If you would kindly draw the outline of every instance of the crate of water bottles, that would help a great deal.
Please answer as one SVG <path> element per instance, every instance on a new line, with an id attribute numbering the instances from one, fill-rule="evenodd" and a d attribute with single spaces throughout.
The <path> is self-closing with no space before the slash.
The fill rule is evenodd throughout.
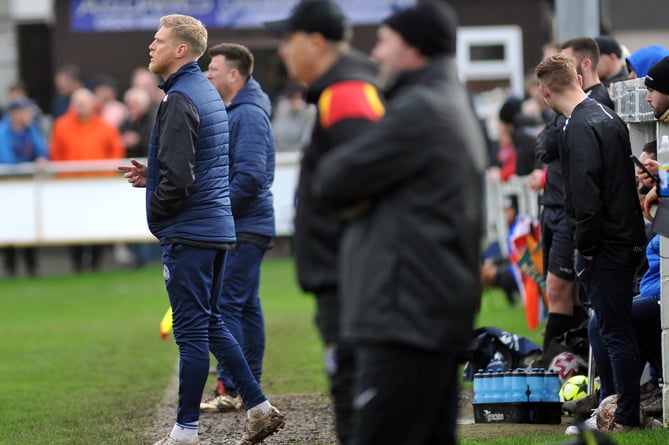
<path id="1" fill-rule="evenodd" d="M 542 368 L 535 368 L 528 371 L 522 368 L 514 370 L 498 371 L 480 369 L 475 375 L 473 380 L 474 392 L 474 417 L 475 423 L 523 423 L 546 424 L 560 424 L 562 413 L 559 391 L 561 386 L 558 373 L 551 370 L 546 371 Z"/>

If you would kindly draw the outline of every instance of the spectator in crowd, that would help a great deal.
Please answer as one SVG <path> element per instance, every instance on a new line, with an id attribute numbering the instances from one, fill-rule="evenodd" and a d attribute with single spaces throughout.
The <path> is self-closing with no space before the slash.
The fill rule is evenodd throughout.
<path id="1" fill-rule="evenodd" d="M 607 89 L 602 83 L 598 74 L 599 58 L 600 60 L 598 43 L 593 39 L 586 37 L 579 37 L 567 41 L 562 44 L 561 53 L 573 60 L 576 66 L 577 73 L 582 77 L 583 89 L 585 94 L 613 110 L 614 106 Z"/>
<path id="2" fill-rule="evenodd" d="M 40 107 L 36 104 L 34 100 L 29 97 L 28 90 L 25 83 L 21 80 L 19 80 L 9 85 L 7 89 L 7 95 L 8 103 L 21 100 L 28 100 L 31 102 L 32 114 L 32 124 L 35 128 L 36 132 L 44 135 L 45 131 L 42 125 L 43 113 Z"/>
<path id="3" fill-rule="evenodd" d="M 131 78 L 131 87 L 136 87 L 141 88 L 148 92 L 151 98 L 152 107 L 157 109 L 165 94 L 163 90 L 159 88 L 160 78 L 145 67 L 138 67 L 133 72 Z"/>
<path id="4" fill-rule="evenodd" d="M 382 22 L 372 54 L 379 64 L 379 77 L 389 103 L 386 115 L 362 135 L 327 153 L 318 163 L 314 188 L 326 203 L 341 210 L 348 220 L 341 245 L 342 336 L 355 345 L 356 356 L 354 444 L 360 445 L 385 444 L 455 444 L 458 407 L 458 359 L 473 336 L 473 322 L 480 303 L 479 265 L 483 218 L 482 197 L 486 162 L 486 145 L 464 87 L 459 81 L 455 68 L 456 20 L 453 10 L 443 1 L 426 1 L 396 13 Z M 416 379 L 416 369 L 420 369 L 421 377 Z"/>
<path id="5" fill-rule="evenodd" d="M 645 77 L 648 71 L 652 66 L 663 58 L 669 56 L 669 49 L 666 48 L 660 45 L 649 46 L 643 47 L 632 53 L 626 60 L 627 67 L 631 78 L 641 78 Z"/>
<path id="6" fill-rule="evenodd" d="M 116 80 L 112 77 L 108 75 L 99 75 L 94 81 L 93 91 L 97 99 L 100 116 L 106 121 L 118 129 L 122 122 L 127 118 L 128 112 L 126 105 L 122 102 L 118 100 L 118 88 Z"/>
<path id="7" fill-rule="evenodd" d="M 500 152 L 505 151 L 510 151 L 507 145 L 510 145 L 515 153 L 515 161 L 514 174 L 520 176 L 526 176 L 540 166 L 534 155 L 534 150 L 537 136 L 543 127 L 543 123 L 538 116 L 525 115 L 522 111 L 523 100 L 515 97 L 509 97 L 502 106 L 498 114 L 500 122 Z M 504 164 L 501 171 L 504 172 Z M 506 176 L 502 174 L 503 179 Z"/>
<path id="8" fill-rule="evenodd" d="M 549 43 L 545 43 L 542 47 L 542 60 L 547 57 L 549 57 L 560 52 L 560 45 L 556 42 L 547 42 Z"/>
<path id="9" fill-rule="evenodd" d="M 198 435 L 201 398 L 208 374 L 211 351 L 219 362 L 223 362 L 233 375 L 247 410 L 244 431 L 238 445 L 254 445 L 283 427 L 286 419 L 266 398 L 252 374 L 239 345 L 222 320 L 220 304 L 224 283 L 224 267 L 228 251 L 236 241 L 228 186 L 228 126 L 225 106 L 217 91 L 202 73 L 197 62 L 206 49 L 207 30 L 200 21 L 189 16 L 174 14 L 161 17 L 160 26 L 149 48 L 150 70 L 162 78 L 165 97 L 159 108 L 151 140 L 147 165 L 133 159 L 132 165 L 119 167 L 131 185 L 146 188 L 147 221 L 151 232 L 160 240 L 163 251 L 165 285 L 173 312 L 173 331 L 180 355 L 177 418 L 172 431 L 154 445 L 188 445 L 200 443 Z"/>
<path id="10" fill-rule="evenodd" d="M 124 102 L 128 112 L 126 119 L 122 122 L 119 128 L 124 145 L 126 149 L 126 156 L 130 158 L 141 158 L 147 156 L 150 139 L 150 136 L 155 116 L 156 109 L 152 107 L 150 94 L 145 89 L 138 87 L 132 87 L 124 93 Z"/>
<path id="11" fill-rule="evenodd" d="M 6 113 L 0 121 L 0 164 L 9 165 L 27 162 L 35 162 L 38 168 L 43 168 L 47 161 L 47 145 L 45 139 L 38 126 L 34 125 L 35 113 L 35 104 L 27 98 L 19 98 L 11 100 L 6 108 Z M 32 247 L 19 248 L 12 246 L 8 246 L 3 249 L 5 270 L 8 276 L 15 276 L 17 272 L 17 255 L 20 251 L 24 256 L 26 271 L 29 276 L 35 276 L 37 272 L 37 260 L 36 249 Z"/>
<path id="12" fill-rule="evenodd" d="M 578 251 L 576 268 L 598 320 L 595 328 L 605 344 L 611 362 L 614 390 L 617 395 L 617 409 L 609 431 L 622 433 L 639 427 L 639 351 L 636 343 L 631 317 L 634 274 L 643 256 L 642 251 L 645 240 L 644 225 L 637 194 L 632 162 L 629 134 L 626 124 L 613 111 L 587 96 L 581 87 L 574 62 L 564 55 L 556 55 L 541 62 L 537 68 L 537 75 L 541 82 L 544 96 L 549 104 L 559 115 L 570 116 L 563 129 L 559 157 L 564 177 L 565 209 L 573 228 L 575 246 Z"/>
<path id="13" fill-rule="evenodd" d="M 266 250 L 272 247 L 275 230 L 272 188 L 275 166 L 275 152 L 271 121 L 271 101 L 253 76 L 254 56 L 246 46 L 232 43 L 223 43 L 211 47 L 208 52 L 211 59 L 207 76 L 221 96 L 226 105 L 230 134 L 230 169 L 229 173 L 230 197 L 237 241 L 226 260 L 224 271 L 224 287 L 220 303 L 223 320 L 230 331 L 240 344 L 255 379 L 260 384 L 265 346 L 264 318 L 259 293 L 261 263 Z M 217 412 L 241 408 L 241 397 L 229 371 L 222 362 L 218 362 L 216 397 L 201 404 L 200 409 L 204 412 Z"/>
<path id="14" fill-rule="evenodd" d="M 276 151 L 298 151 L 302 150 L 309 140 L 313 126 L 316 113 L 315 107 L 307 103 L 304 96 L 304 90 L 296 81 L 290 81 L 283 95 L 279 99 L 272 120 L 272 124 L 275 137 L 276 147 Z"/>
<path id="15" fill-rule="evenodd" d="M 511 307 L 515 304 L 519 291 L 514 275 L 509 257 L 502 254 L 502 250 L 498 241 L 494 241 L 487 246 L 483 254 L 483 264 L 481 270 L 481 282 L 483 286 L 490 287 L 498 287 L 503 290 Z M 517 221 L 518 211 L 517 196 L 512 195 L 504 198 L 503 206 L 504 216 L 509 232 L 511 234 Z"/>
<path id="16" fill-rule="evenodd" d="M 53 161 L 75 161 L 109 159 L 122 159 L 125 155 L 125 150 L 119 133 L 117 129 L 102 119 L 97 113 L 95 95 L 89 90 L 81 87 L 72 94 L 70 110 L 65 114 L 54 121 L 51 137 L 50 156 Z M 78 245 L 70 248 L 74 270 L 80 272 L 89 267 L 94 270 L 98 270 L 103 250 L 101 245 Z M 63 176 L 91 176 L 92 173 L 73 174 Z M 107 173 L 94 173 L 95 176 Z"/>
<path id="17" fill-rule="evenodd" d="M 70 64 L 59 67 L 56 71 L 54 77 L 54 81 L 56 93 L 52 101 L 51 116 L 54 120 L 63 115 L 68 111 L 70 103 L 70 98 L 74 91 L 83 87 L 83 84 L 80 73 L 79 68 Z"/>
<path id="18" fill-rule="evenodd" d="M 650 68 L 644 81 L 648 91 L 646 99 L 653 111 L 655 117 L 661 122 L 669 123 L 669 56 L 662 59 Z M 654 211 L 659 201 L 656 184 L 647 194 L 643 204 L 644 210 L 644 216 L 649 220 L 654 220 Z M 646 161 L 646 166 L 656 173 L 658 170 L 658 165 L 657 161 Z M 642 175 L 643 180 L 649 179 Z"/>
<path id="19" fill-rule="evenodd" d="M 151 132 L 156 112 L 151 103 L 151 97 L 145 89 L 138 87 L 132 87 L 124 93 L 124 102 L 128 112 L 126 118 L 119 127 L 123 143 L 126 149 L 126 158 L 147 158 Z M 140 268 L 153 261 L 159 257 L 159 250 L 156 243 L 132 243 L 127 246 L 132 254 L 134 267 Z"/>
<path id="20" fill-rule="evenodd" d="M 650 68 L 645 78 L 645 85 L 648 91 L 646 98 L 652 109 L 656 118 L 661 122 L 669 123 L 669 56 L 662 59 Z"/>
<path id="21" fill-rule="evenodd" d="M 600 54 L 599 61 L 597 68 L 598 75 L 605 87 L 609 87 L 612 82 L 626 80 L 630 77 L 625 60 L 622 56 L 622 47 L 613 37 L 606 35 L 602 35 L 595 38 Z"/>
<path id="22" fill-rule="evenodd" d="M 333 397 L 337 437 L 342 444 L 352 444 L 353 386 L 354 361 L 352 345 L 340 340 L 340 296 L 338 284 L 339 245 L 343 226 L 334 212 L 323 205 L 312 189 L 317 161 L 326 153 L 335 149 L 336 145 L 366 133 L 385 111 L 375 88 L 375 67 L 368 57 L 350 48 L 351 25 L 335 0 L 301 0 L 287 19 L 266 24 L 269 30 L 282 36 L 279 54 L 290 76 L 296 79 L 307 88 L 306 101 L 317 106 L 317 114 L 310 144 L 305 148 L 301 162 L 293 243 L 298 280 L 303 291 L 313 293 L 316 298 L 316 324 L 325 345 L 325 363 L 330 381 L 330 390 Z"/>

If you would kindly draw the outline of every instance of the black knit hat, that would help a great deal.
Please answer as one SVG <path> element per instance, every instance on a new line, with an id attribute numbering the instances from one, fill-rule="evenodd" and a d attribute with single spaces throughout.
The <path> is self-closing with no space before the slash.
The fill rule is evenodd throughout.
<path id="1" fill-rule="evenodd" d="M 646 87 L 653 89 L 669 96 L 669 56 L 662 59 L 650 68 L 645 78 L 645 83 Z"/>
<path id="2" fill-rule="evenodd" d="M 456 14 L 444 0 L 438 1 L 432 1 L 422 2 L 416 6 L 404 9 L 387 18 L 383 23 L 401 35 L 406 42 L 417 49 L 425 56 L 431 56 L 439 54 L 446 54 L 453 55 L 456 51 L 456 35 L 457 21 Z"/>
<path id="3" fill-rule="evenodd" d="M 352 35 L 351 24 L 338 4 L 333 0 L 302 0 L 292 10 L 289 17 L 283 20 L 264 23 L 265 28 L 271 32 L 282 36 L 295 32 L 302 31 L 308 33 L 316 33 L 320 34 L 328 40 L 335 41 L 339 41 L 350 40 Z"/>

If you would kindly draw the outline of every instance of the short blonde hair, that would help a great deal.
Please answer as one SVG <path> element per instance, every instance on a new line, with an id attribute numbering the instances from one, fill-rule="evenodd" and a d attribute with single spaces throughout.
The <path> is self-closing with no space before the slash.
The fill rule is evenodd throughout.
<path id="1" fill-rule="evenodd" d="M 160 19 L 160 26 L 170 29 L 173 36 L 187 45 L 191 54 L 195 56 L 196 60 L 200 58 L 205 53 L 208 37 L 208 33 L 202 22 L 190 16 L 179 14 L 174 14 L 165 16 Z"/>
<path id="2" fill-rule="evenodd" d="M 540 62 L 536 69 L 536 73 L 537 77 L 541 83 L 550 90 L 554 92 L 559 93 L 570 87 L 579 86 L 576 68 L 574 61 L 562 54 L 557 54 L 546 58 Z"/>

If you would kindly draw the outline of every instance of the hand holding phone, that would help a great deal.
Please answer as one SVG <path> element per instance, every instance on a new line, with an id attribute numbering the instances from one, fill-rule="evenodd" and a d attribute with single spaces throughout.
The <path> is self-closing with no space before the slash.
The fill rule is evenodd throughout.
<path id="1" fill-rule="evenodd" d="M 631 156 L 630 156 L 638 168 L 642 170 L 656 185 L 659 185 L 659 179 L 658 175 L 655 174 L 650 171 L 636 156 L 632 154 Z"/>

